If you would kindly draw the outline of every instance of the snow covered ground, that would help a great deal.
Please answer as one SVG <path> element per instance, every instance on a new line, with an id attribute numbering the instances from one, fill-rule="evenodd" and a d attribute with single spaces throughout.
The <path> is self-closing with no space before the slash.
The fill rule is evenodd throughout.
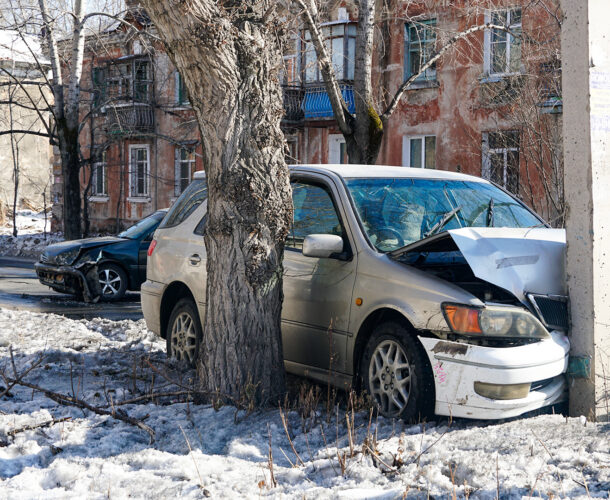
<path id="1" fill-rule="evenodd" d="M 12 218 L 7 219 L 4 225 L 0 227 L 0 255 L 4 255 L 30 257 L 38 257 L 44 248 L 49 244 L 64 240 L 62 233 L 49 233 L 51 221 L 49 214 L 46 224 L 46 236 L 45 233 L 45 219 L 44 212 L 38 213 L 28 210 L 22 210 L 17 213 L 16 221 L 18 232 L 17 238 L 12 236 L 13 228 Z"/>
<path id="2" fill-rule="evenodd" d="M 278 409 L 260 410 L 246 417 L 227 406 L 220 408 L 183 402 L 179 397 L 164 398 L 159 405 L 147 401 L 124 405 L 119 402 L 149 393 L 154 382 L 154 391 L 177 390 L 158 374 L 166 373 L 188 386 L 193 372 L 179 373 L 165 363 L 164 342 L 147 331 L 143 321 L 71 320 L 59 316 L 0 310 L 0 369 L 12 376 L 9 345 L 13 350 L 16 369 L 21 372 L 43 355 L 42 365 L 25 376 L 27 382 L 77 397 L 99 407 L 112 403 L 115 409 L 145 422 L 157 434 L 153 445 L 145 431 L 110 417 L 58 404 L 31 389 L 15 387 L 0 402 L 0 498 L 204 498 L 249 498 L 262 497 L 294 498 L 389 499 L 406 497 L 437 498 L 519 498 L 531 496 L 549 498 L 607 498 L 610 490 L 610 426 L 552 414 L 500 423 L 459 421 L 410 426 L 381 418 L 370 423 L 367 411 L 356 412 L 351 446 L 345 408 L 338 408 L 327 423 L 324 401 L 318 409 L 318 418 L 308 432 L 303 431 L 303 421 L 297 410 L 287 413 L 289 440 Z M 59 422 L 31 430 L 22 430 L 26 426 L 48 423 L 54 419 Z M 269 456 L 270 450 L 276 486 L 272 483 Z M 371 457 L 370 448 L 378 451 L 378 458 Z"/>

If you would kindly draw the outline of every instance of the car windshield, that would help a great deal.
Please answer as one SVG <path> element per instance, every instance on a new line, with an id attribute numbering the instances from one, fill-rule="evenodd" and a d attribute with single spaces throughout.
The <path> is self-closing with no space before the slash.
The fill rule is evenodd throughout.
<path id="1" fill-rule="evenodd" d="M 369 238 L 379 251 L 388 252 L 420 240 L 438 232 L 465 227 L 506 227 L 517 228 L 541 225 L 542 221 L 520 202 L 494 185 L 484 182 L 436 179 L 384 178 L 354 178 L 345 180 L 363 226 Z"/>
<path id="2" fill-rule="evenodd" d="M 123 238 L 134 239 L 139 239 L 145 236 L 153 229 L 157 227 L 159 223 L 164 216 L 166 212 L 157 212 L 141 220 L 137 223 L 119 234 L 118 236 Z"/>

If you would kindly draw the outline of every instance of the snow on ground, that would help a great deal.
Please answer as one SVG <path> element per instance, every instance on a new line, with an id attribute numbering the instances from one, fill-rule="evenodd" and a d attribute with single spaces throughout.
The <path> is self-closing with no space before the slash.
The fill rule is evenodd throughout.
<path id="1" fill-rule="evenodd" d="M 426 425 L 410 425 L 380 418 L 369 424 L 367 411 L 356 412 L 352 448 L 347 429 L 345 408 L 336 409 L 327 423 L 324 403 L 318 409 L 318 418 L 309 432 L 303 432 L 303 421 L 296 410 L 287 412 L 290 441 L 277 409 L 260 410 L 246 417 L 231 407 L 214 408 L 167 397 L 159 406 L 148 402 L 114 407 L 142 420 L 156 431 L 156 441 L 150 445 L 148 433 L 107 416 L 60 405 L 30 389 L 13 387 L 9 397 L 0 398 L 0 498 L 204 498 L 244 498 L 265 497 L 292 498 L 389 499 L 407 497 L 430 498 L 520 498 L 530 496 L 550 498 L 607 498 L 610 490 L 610 424 L 589 423 L 585 419 L 546 415 L 500 423 L 440 420 Z M 25 377 L 28 382 L 59 392 L 75 395 L 98 407 L 148 393 L 154 376 L 154 391 L 176 390 L 157 374 L 166 370 L 175 379 L 180 376 L 165 360 L 164 342 L 148 332 L 143 321 L 73 320 L 51 315 L 0 309 L 0 369 L 12 374 L 9 345 L 13 350 L 16 369 L 22 371 L 43 354 L 44 362 Z M 70 417 L 53 425 L 10 435 L 11 430 Z M 278 486 L 272 486 L 269 464 L 270 442 L 274 476 Z M 192 382 L 193 373 L 181 372 L 183 386 Z M 373 458 L 367 448 L 378 449 L 379 458 Z M 296 459 L 290 440 L 300 458 Z"/>
<path id="2" fill-rule="evenodd" d="M 0 255 L 4 255 L 28 257 L 33 257 L 37 258 L 47 245 L 63 240 L 63 233 L 49 233 L 51 223 L 49 215 L 47 216 L 46 231 L 45 235 L 45 221 L 44 212 L 38 213 L 28 210 L 20 210 L 17 214 L 16 219 L 16 223 L 18 231 L 17 237 L 13 237 L 13 225 L 12 218 L 8 218 L 3 226 L 0 226 Z"/>

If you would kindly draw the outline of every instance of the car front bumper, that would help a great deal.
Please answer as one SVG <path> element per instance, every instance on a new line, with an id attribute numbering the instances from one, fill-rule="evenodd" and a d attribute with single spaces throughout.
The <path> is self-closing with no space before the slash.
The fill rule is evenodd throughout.
<path id="1" fill-rule="evenodd" d="M 428 338 L 420 338 L 429 358 L 434 376 L 436 393 L 435 414 L 448 416 L 483 419 L 499 419 L 517 416 L 530 411 L 565 401 L 567 396 L 567 388 L 564 374 L 567 368 L 570 345 L 566 336 L 559 332 L 551 332 L 551 338 L 531 344 L 513 347 L 487 347 Z M 522 384 L 532 384 L 526 396 L 515 399 L 494 399 L 482 396 L 475 391 L 475 382 L 501 387 Z"/>
<path id="2" fill-rule="evenodd" d="M 38 262 L 34 266 L 38 278 L 41 283 L 59 291 L 72 294 L 79 294 L 84 292 L 89 293 L 89 289 L 87 281 L 83 272 L 71 266 L 60 266 Z"/>

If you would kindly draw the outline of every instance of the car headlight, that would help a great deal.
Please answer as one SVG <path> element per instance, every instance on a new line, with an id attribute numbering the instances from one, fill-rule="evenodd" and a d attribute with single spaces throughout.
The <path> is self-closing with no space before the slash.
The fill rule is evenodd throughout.
<path id="1" fill-rule="evenodd" d="M 78 256 L 80 251 L 79 247 L 61 253 L 56 256 L 55 259 L 56 264 L 61 265 L 71 265 L 75 261 Z"/>
<path id="2" fill-rule="evenodd" d="M 443 304 L 442 309 L 448 325 L 454 333 L 473 336 L 481 335 L 493 337 L 516 338 L 534 338 L 541 339 L 548 338 L 549 334 L 545 327 L 528 311 L 524 309 L 497 306 L 475 307 L 453 304 Z"/>

